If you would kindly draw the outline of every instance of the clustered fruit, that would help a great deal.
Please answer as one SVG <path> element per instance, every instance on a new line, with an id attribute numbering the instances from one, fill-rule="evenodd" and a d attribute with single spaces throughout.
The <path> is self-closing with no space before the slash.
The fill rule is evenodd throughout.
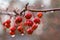
<path id="1" fill-rule="evenodd" d="M 32 21 L 31 18 L 33 17 L 32 13 L 28 11 L 24 16 L 24 18 L 21 16 L 16 16 L 14 21 L 14 25 L 12 27 L 11 24 L 11 20 L 9 19 L 4 22 L 3 21 L 3 26 L 9 29 L 10 30 L 9 33 L 11 35 L 15 35 L 15 34 L 16 29 L 20 34 L 24 34 L 26 31 L 27 34 L 31 34 L 37 29 L 38 25 L 39 23 L 40 25 L 40 19 L 43 15 L 42 12 L 38 12 L 36 16 L 36 18 L 35 16 Z M 23 23 L 23 21 L 25 17 L 25 21 Z M 27 29 L 23 29 L 26 27 L 27 27 Z M 15 26 L 15 24 L 16 24 L 16 25 Z"/>

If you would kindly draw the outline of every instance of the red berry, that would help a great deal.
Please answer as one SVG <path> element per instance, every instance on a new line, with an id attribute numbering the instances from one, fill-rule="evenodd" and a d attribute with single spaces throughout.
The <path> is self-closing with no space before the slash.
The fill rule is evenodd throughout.
<path id="1" fill-rule="evenodd" d="M 3 23 L 4 27 L 6 24 L 10 24 L 11 22 L 9 18 L 8 20 L 7 20 Z"/>
<path id="2" fill-rule="evenodd" d="M 3 24 L 3 27 L 4 25 L 7 29 L 8 28 L 10 27 L 10 23 L 11 23 L 10 19 L 6 20 Z"/>
<path id="3" fill-rule="evenodd" d="M 32 13 L 31 12 L 27 12 L 25 16 L 26 19 L 30 19 L 32 17 Z"/>
<path id="4" fill-rule="evenodd" d="M 15 23 L 19 23 L 22 22 L 22 18 L 19 16 L 17 16 L 15 20 Z"/>
<path id="5" fill-rule="evenodd" d="M 43 15 L 42 12 L 38 12 L 37 15 L 40 19 Z"/>
<path id="6" fill-rule="evenodd" d="M 3 25 L 7 28 L 11 27 L 10 26 L 10 24 L 4 23 Z"/>
<path id="7" fill-rule="evenodd" d="M 32 34 L 33 32 L 34 31 L 30 28 L 28 28 L 27 31 L 28 34 Z"/>
<path id="8" fill-rule="evenodd" d="M 4 21 L 3 26 L 5 26 L 5 22 Z"/>
<path id="9" fill-rule="evenodd" d="M 10 24 L 11 22 L 9 18 L 6 22 L 6 23 Z"/>
<path id="10" fill-rule="evenodd" d="M 16 32 L 9 31 L 10 36 L 11 35 L 14 35 L 15 33 Z"/>
<path id="11" fill-rule="evenodd" d="M 5 27 L 8 28 L 10 28 L 10 24 L 5 23 Z"/>
<path id="12" fill-rule="evenodd" d="M 10 30 L 14 32 L 16 29 L 16 27 L 10 27 Z"/>
<path id="13" fill-rule="evenodd" d="M 39 26 L 37 24 L 33 24 L 32 29 L 33 30 L 34 30 Z"/>
<path id="14" fill-rule="evenodd" d="M 26 20 L 26 23 L 25 24 L 29 26 L 32 26 L 33 24 L 34 23 L 30 20 Z"/>
<path id="15" fill-rule="evenodd" d="M 36 23 L 40 23 L 40 19 L 38 18 L 34 18 L 34 22 Z"/>
<path id="16" fill-rule="evenodd" d="M 17 28 L 19 32 L 23 32 L 24 31 L 22 26 L 18 26 L 18 28 Z"/>

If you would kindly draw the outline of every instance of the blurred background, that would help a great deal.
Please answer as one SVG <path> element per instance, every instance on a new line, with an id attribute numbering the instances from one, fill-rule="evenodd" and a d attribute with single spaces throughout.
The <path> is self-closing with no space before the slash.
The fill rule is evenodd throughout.
<path id="1" fill-rule="evenodd" d="M 13 38 L 6 32 L 3 30 L 3 27 L 1 22 L 2 22 L 7 19 L 8 19 L 9 16 L 5 15 L 0 15 L 0 40 L 60 40 L 60 12 L 59 11 L 55 12 L 52 11 L 50 12 L 43 13 L 43 16 L 41 20 L 41 24 L 39 26 L 32 35 L 27 35 L 21 36 L 21 35 L 17 33 L 15 37 Z M 17 8 L 21 10 L 23 9 L 26 3 L 29 3 L 28 7 L 29 5 L 29 8 L 34 9 L 47 9 L 56 8 L 60 8 L 60 0 L 0 0 L 0 9 L 2 10 L 6 10 L 8 7 L 10 12 L 11 11 L 15 8 Z M 7 30 L 8 30 L 8 29 L 7 28 Z"/>

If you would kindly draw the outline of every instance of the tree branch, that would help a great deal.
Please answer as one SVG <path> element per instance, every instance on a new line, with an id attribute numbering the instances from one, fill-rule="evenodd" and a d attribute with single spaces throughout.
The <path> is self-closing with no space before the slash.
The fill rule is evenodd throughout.
<path id="1" fill-rule="evenodd" d="M 4 15 L 15 16 L 14 14 L 11 14 L 7 12 L 2 12 L 4 11 L 0 12 L 0 15 Z M 12 13 L 12 12 L 11 11 L 11 13 Z"/>
<path id="2" fill-rule="evenodd" d="M 28 11 L 37 12 L 45 12 L 56 11 L 60 11 L 60 8 L 54 8 L 52 9 L 46 9 L 42 10 L 32 9 L 27 9 Z"/>
<path id="3" fill-rule="evenodd" d="M 22 15 L 22 13 L 26 11 L 37 12 L 45 12 L 56 11 L 60 11 L 60 8 L 56 8 L 48 9 L 41 10 L 33 9 L 29 9 L 28 6 L 29 3 L 28 2 L 25 6 L 25 7 L 20 13 L 20 14 L 16 13 L 18 12 L 12 11 L 17 15 L 6 13 L 8 12 L 4 13 L 0 12 L 0 15 L 10 15 L 14 16 L 19 15 Z"/>
<path id="4" fill-rule="evenodd" d="M 25 6 L 25 7 L 20 13 L 21 16 L 23 12 L 27 11 L 27 8 L 29 3 L 28 2 Z"/>

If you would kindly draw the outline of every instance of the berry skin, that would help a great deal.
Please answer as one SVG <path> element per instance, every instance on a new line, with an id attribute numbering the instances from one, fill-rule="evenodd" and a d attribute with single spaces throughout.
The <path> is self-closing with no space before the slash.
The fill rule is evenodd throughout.
<path id="1" fill-rule="evenodd" d="M 5 26 L 5 22 L 4 21 L 3 26 Z"/>
<path id="2" fill-rule="evenodd" d="M 31 26 L 32 30 L 33 30 L 37 29 L 38 25 L 37 24 L 33 24 L 32 28 Z"/>
<path id="3" fill-rule="evenodd" d="M 26 19 L 30 19 L 32 17 L 32 13 L 31 12 L 27 12 L 25 16 Z"/>
<path id="4" fill-rule="evenodd" d="M 38 12 L 37 15 L 40 19 L 43 15 L 42 12 Z"/>
<path id="5" fill-rule="evenodd" d="M 9 31 L 10 36 L 11 35 L 14 35 L 15 33 L 16 32 Z"/>
<path id="6" fill-rule="evenodd" d="M 9 18 L 8 20 L 7 20 L 3 23 L 4 27 L 6 24 L 10 24 L 11 22 Z"/>
<path id="7" fill-rule="evenodd" d="M 10 29 L 13 33 L 16 29 L 16 27 L 10 27 Z"/>
<path id="8" fill-rule="evenodd" d="M 4 26 L 7 28 L 11 27 L 9 26 L 11 25 L 7 23 L 3 23 L 3 27 Z"/>
<path id="9" fill-rule="evenodd" d="M 22 26 L 18 26 L 17 30 L 22 33 L 24 32 L 23 27 Z"/>
<path id="10" fill-rule="evenodd" d="M 11 22 L 9 18 L 6 22 L 5 20 L 6 23 L 10 24 Z"/>
<path id="11" fill-rule="evenodd" d="M 32 26 L 33 24 L 34 23 L 30 20 L 26 20 L 25 24 L 29 26 Z"/>
<path id="12" fill-rule="evenodd" d="M 5 27 L 8 28 L 10 28 L 10 24 L 5 23 Z"/>
<path id="13" fill-rule="evenodd" d="M 11 23 L 10 19 L 6 20 L 3 24 L 3 27 L 4 25 L 7 29 L 8 28 L 10 27 L 10 23 Z"/>
<path id="14" fill-rule="evenodd" d="M 27 31 L 28 34 L 32 34 L 33 32 L 34 31 L 30 28 L 28 28 Z"/>
<path id="15" fill-rule="evenodd" d="M 17 16 L 15 20 L 15 23 L 19 23 L 22 22 L 22 18 L 19 16 Z"/>
<path id="16" fill-rule="evenodd" d="M 34 18 L 34 22 L 39 24 L 40 23 L 40 19 L 38 18 Z"/>

